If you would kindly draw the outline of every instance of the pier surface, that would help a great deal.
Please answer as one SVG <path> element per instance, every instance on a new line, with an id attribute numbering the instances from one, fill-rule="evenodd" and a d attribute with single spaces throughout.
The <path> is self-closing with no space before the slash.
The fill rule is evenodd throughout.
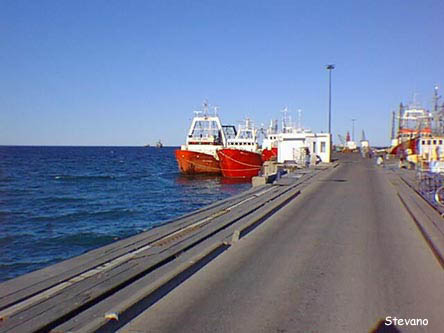
<path id="1" fill-rule="evenodd" d="M 401 332 L 441 332 L 444 327 L 444 277 L 443 270 L 397 195 L 397 190 L 388 178 L 388 171 L 375 167 L 370 160 L 364 160 L 353 154 L 342 156 L 342 165 L 327 177 L 316 180 L 313 185 L 251 234 L 233 246 L 176 289 L 118 332 L 124 333 L 149 332 L 367 332 L 388 316 L 400 318 L 428 318 L 428 327 L 397 326 Z"/>
<path id="2" fill-rule="evenodd" d="M 427 320 L 427 326 L 414 326 L 398 323 L 392 332 L 442 332 L 444 325 L 444 277 L 442 254 L 444 238 L 443 219 L 407 185 L 399 173 L 375 165 L 373 160 L 362 159 L 358 154 L 341 155 L 337 164 L 323 170 L 312 170 L 300 178 L 281 179 L 280 185 L 267 185 L 214 205 L 146 235 L 141 235 L 89 253 L 82 257 L 0 284 L 0 332 L 90 332 L 94 331 L 130 333 L 151 332 L 370 332 L 378 326 L 383 327 L 386 318 Z"/>

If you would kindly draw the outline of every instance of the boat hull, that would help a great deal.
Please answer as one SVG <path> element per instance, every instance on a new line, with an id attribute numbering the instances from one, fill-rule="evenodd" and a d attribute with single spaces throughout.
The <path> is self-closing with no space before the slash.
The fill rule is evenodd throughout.
<path id="1" fill-rule="evenodd" d="M 274 147 L 270 149 L 264 149 L 262 152 L 262 159 L 264 162 L 272 159 L 276 160 L 278 155 L 277 150 L 279 148 Z"/>
<path id="2" fill-rule="evenodd" d="M 219 158 L 219 161 L 222 174 L 224 177 L 233 178 L 244 179 L 251 178 L 258 175 L 263 163 L 262 158 L 260 153 L 252 152 L 236 149 L 225 148 L 217 151 L 217 154 Z"/>
<path id="3" fill-rule="evenodd" d="M 211 155 L 203 153 L 186 150 L 179 150 L 181 149 L 175 151 L 176 161 L 177 159 L 179 169 L 181 173 L 190 175 L 199 174 L 209 174 L 220 175 L 221 173 L 219 162 Z"/>

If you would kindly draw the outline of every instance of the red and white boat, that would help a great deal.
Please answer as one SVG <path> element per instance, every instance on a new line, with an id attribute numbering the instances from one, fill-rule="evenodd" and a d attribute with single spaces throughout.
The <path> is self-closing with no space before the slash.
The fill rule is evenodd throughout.
<path id="1" fill-rule="evenodd" d="M 230 178 L 247 179 L 258 175 L 263 163 L 261 154 L 259 151 L 256 134 L 257 131 L 253 128 L 249 119 L 247 119 L 245 125 L 239 127 L 239 130 L 235 138 L 228 138 L 226 147 L 217 150 L 222 176 Z"/>
<path id="2" fill-rule="evenodd" d="M 196 174 L 221 174 L 221 171 L 218 158 L 216 151 L 226 146 L 226 137 L 230 135 L 234 137 L 236 134 L 234 126 L 222 126 L 221 122 L 215 111 L 214 115 L 208 115 L 208 104 L 206 101 L 203 106 L 203 111 L 195 111 L 195 116 L 192 121 L 186 140 L 186 144 L 181 146 L 182 147 L 174 152 L 177 160 L 180 172 L 191 175 Z"/>

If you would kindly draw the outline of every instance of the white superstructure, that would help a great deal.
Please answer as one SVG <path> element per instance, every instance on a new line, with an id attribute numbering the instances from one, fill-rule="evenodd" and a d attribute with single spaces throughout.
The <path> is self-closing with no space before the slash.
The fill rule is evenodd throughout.
<path id="1" fill-rule="evenodd" d="M 301 121 L 301 110 L 298 110 L 298 120 L 297 125 L 293 123 L 288 115 L 288 108 L 283 108 L 282 130 L 279 134 L 277 128 L 277 123 L 271 122 L 269 129 L 267 131 L 267 135 L 263 143 L 263 149 L 270 149 L 274 147 L 278 147 L 278 153 L 277 160 L 280 164 L 286 161 L 295 161 L 302 164 L 308 153 L 313 160 L 317 159 L 327 163 L 331 161 L 331 137 L 330 133 L 314 133 L 309 129 L 303 127 Z"/>
<path id="2" fill-rule="evenodd" d="M 254 152 L 258 152 L 259 148 L 257 140 L 257 131 L 254 127 L 250 119 L 246 118 L 244 124 L 239 125 L 237 135 L 233 138 L 228 138 L 227 141 L 226 148 L 232 148 L 237 149 Z"/>
<path id="3" fill-rule="evenodd" d="M 217 159 L 216 150 L 226 146 L 227 141 L 224 128 L 216 112 L 216 107 L 213 115 L 209 115 L 208 108 L 208 103 L 204 101 L 203 107 L 203 111 L 194 111 L 195 115 L 191 123 L 186 140 L 186 144 L 181 146 L 181 150 L 186 150 L 208 154 L 213 156 Z"/>

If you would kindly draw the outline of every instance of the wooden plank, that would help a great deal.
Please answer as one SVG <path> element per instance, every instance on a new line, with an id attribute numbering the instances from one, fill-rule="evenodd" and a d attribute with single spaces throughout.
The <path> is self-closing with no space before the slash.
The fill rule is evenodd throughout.
<path id="1" fill-rule="evenodd" d="M 224 246 L 222 240 L 208 239 L 179 256 L 177 260 L 168 264 L 114 294 L 107 298 L 105 302 L 101 302 L 88 309 L 72 319 L 54 328 L 50 333 L 63 332 L 80 332 L 84 333 L 89 332 L 93 332 L 107 324 L 110 320 L 105 317 L 106 314 L 111 313 L 116 314 L 121 321 L 123 316 L 129 309 L 145 300 L 156 291 L 207 256 L 211 253 L 219 248 Z"/>

